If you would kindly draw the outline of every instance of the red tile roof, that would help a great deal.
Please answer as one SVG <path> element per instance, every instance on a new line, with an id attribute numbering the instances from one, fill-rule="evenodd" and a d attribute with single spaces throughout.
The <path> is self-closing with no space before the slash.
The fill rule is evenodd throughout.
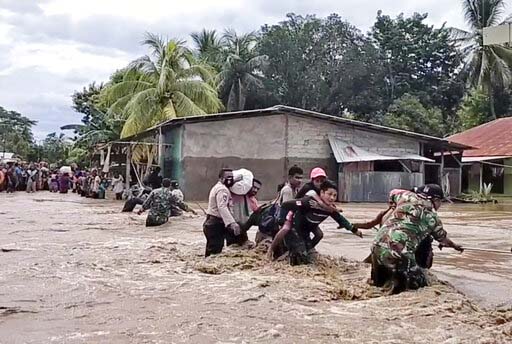
<path id="1" fill-rule="evenodd" d="M 458 134 L 453 135 L 448 138 L 449 141 L 472 146 L 478 149 L 465 150 L 463 156 L 468 157 L 504 156 L 512 156 L 512 116 L 495 120 L 473 128 Z"/>

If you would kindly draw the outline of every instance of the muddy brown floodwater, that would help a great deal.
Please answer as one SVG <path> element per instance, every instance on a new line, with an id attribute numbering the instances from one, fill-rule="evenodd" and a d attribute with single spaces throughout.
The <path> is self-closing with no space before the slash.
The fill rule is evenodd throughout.
<path id="1" fill-rule="evenodd" d="M 325 235 L 319 249 L 322 256 L 316 266 L 289 267 L 285 262 L 268 263 L 258 251 L 229 250 L 217 257 L 203 258 L 204 240 L 201 227 L 203 216 L 186 215 L 160 227 L 148 229 L 144 227 L 144 216 L 120 213 L 122 202 L 82 199 L 74 194 L 63 195 L 42 192 L 35 194 L 0 195 L 0 343 L 331 343 L 512 343 L 512 256 L 466 252 L 461 255 L 450 250 L 436 251 L 433 286 L 393 296 L 383 296 L 379 289 L 367 286 L 369 267 L 359 261 L 368 254 L 372 231 L 363 240 L 337 229 L 332 221 L 322 225 Z M 450 235 L 463 245 L 509 250 L 512 243 L 512 215 L 509 206 L 484 207 L 469 205 L 451 205 L 444 208 L 441 215 Z M 354 221 L 372 218 L 383 206 L 363 204 L 343 205 L 347 217 Z"/>

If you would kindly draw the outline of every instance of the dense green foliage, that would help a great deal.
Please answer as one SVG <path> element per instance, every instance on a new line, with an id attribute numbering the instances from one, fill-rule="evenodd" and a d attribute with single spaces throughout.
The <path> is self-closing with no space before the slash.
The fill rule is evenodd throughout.
<path id="1" fill-rule="evenodd" d="M 503 1 L 479 0 L 463 0 L 464 15 L 472 31 L 468 32 L 444 26 L 434 27 L 426 23 L 427 14 L 391 17 L 380 12 L 368 33 L 362 32 L 336 14 L 323 18 L 288 14 L 283 22 L 273 25 L 263 25 L 258 32 L 241 34 L 229 29 L 222 34 L 206 29 L 191 35 L 192 50 L 182 41 L 165 39 L 149 33 L 143 44 L 149 48 L 149 55 L 133 61 L 124 69 L 114 72 L 106 84 L 92 84 L 73 95 L 74 109 L 84 115 L 82 125 L 66 126 L 76 130 L 77 138 L 75 148 L 87 151 L 96 144 L 135 134 L 169 118 L 227 111 L 245 110 L 283 104 L 371 122 L 437 136 L 444 136 L 508 114 L 511 103 L 511 76 L 512 50 L 504 46 L 483 46 L 481 27 L 499 24 L 503 9 Z M 482 1 L 486 10 L 482 13 Z"/>
<path id="2" fill-rule="evenodd" d="M 10 152 L 22 156 L 27 156 L 30 152 L 34 143 L 33 141 L 32 128 L 37 122 L 31 120 L 17 112 L 7 110 L 0 106 L 0 152 Z"/>

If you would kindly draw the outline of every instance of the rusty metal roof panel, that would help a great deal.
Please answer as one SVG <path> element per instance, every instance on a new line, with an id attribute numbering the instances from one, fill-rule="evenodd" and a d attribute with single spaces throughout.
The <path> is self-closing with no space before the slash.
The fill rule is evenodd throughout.
<path id="1" fill-rule="evenodd" d="M 463 157 L 480 157 L 493 156 L 497 157 L 502 156 L 512 156 L 512 117 L 498 119 L 481 125 L 468 130 L 461 133 L 450 136 L 448 140 L 462 144 L 472 145 L 475 149 L 464 151 Z"/>
<path id="2" fill-rule="evenodd" d="M 419 161 L 434 162 L 434 160 L 415 154 L 410 154 L 393 156 L 380 154 L 369 151 L 352 144 L 348 143 L 329 134 L 329 142 L 334 155 L 338 163 L 363 162 L 372 161 L 395 160 L 412 160 Z"/>

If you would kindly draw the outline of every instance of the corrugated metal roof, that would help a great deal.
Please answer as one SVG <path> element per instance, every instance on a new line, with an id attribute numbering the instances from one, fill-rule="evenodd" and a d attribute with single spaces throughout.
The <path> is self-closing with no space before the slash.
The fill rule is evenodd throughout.
<path id="1" fill-rule="evenodd" d="M 473 128 L 458 134 L 449 137 L 448 139 L 457 143 L 470 145 L 477 148 L 472 150 L 464 151 L 463 157 L 481 157 L 496 156 L 494 157 L 512 156 L 512 117 L 498 119 Z"/>
<path id="2" fill-rule="evenodd" d="M 237 118 L 260 116 L 266 116 L 286 113 L 287 114 L 311 118 L 316 118 L 327 121 L 349 125 L 356 127 L 378 132 L 385 132 L 402 136 L 411 137 L 426 142 L 439 145 L 446 148 L 457 149 L 469 149 L 473 146 L 455 143 L 445 139 L 413 132 L 350 119 L 321 113 L 283 105 L 277 105 L 266 109 L 250 110 L 203 115 L 182 117 L 169 120 L 149 129 L 142 133 L 124 139 L 121 141 L 130 141 L 136 138 L 141 137 L 158 130 L 163 127 L 178 125 L 182 123 L 187 123 L 216 121 Z"/>
<path id="3" fill-rule="evenodd" d="M 434 160 L 415 154 L 410 154 L 398 156 L 394 156 L 384 155 L 368 151 L 357 146 L 346 142 L 331 135 L 329 135 L 329 142 L 337 162 L 340 163 L 361 162 L 391 160 L 410 160 L 431 162 L 435 162 Z"/>

